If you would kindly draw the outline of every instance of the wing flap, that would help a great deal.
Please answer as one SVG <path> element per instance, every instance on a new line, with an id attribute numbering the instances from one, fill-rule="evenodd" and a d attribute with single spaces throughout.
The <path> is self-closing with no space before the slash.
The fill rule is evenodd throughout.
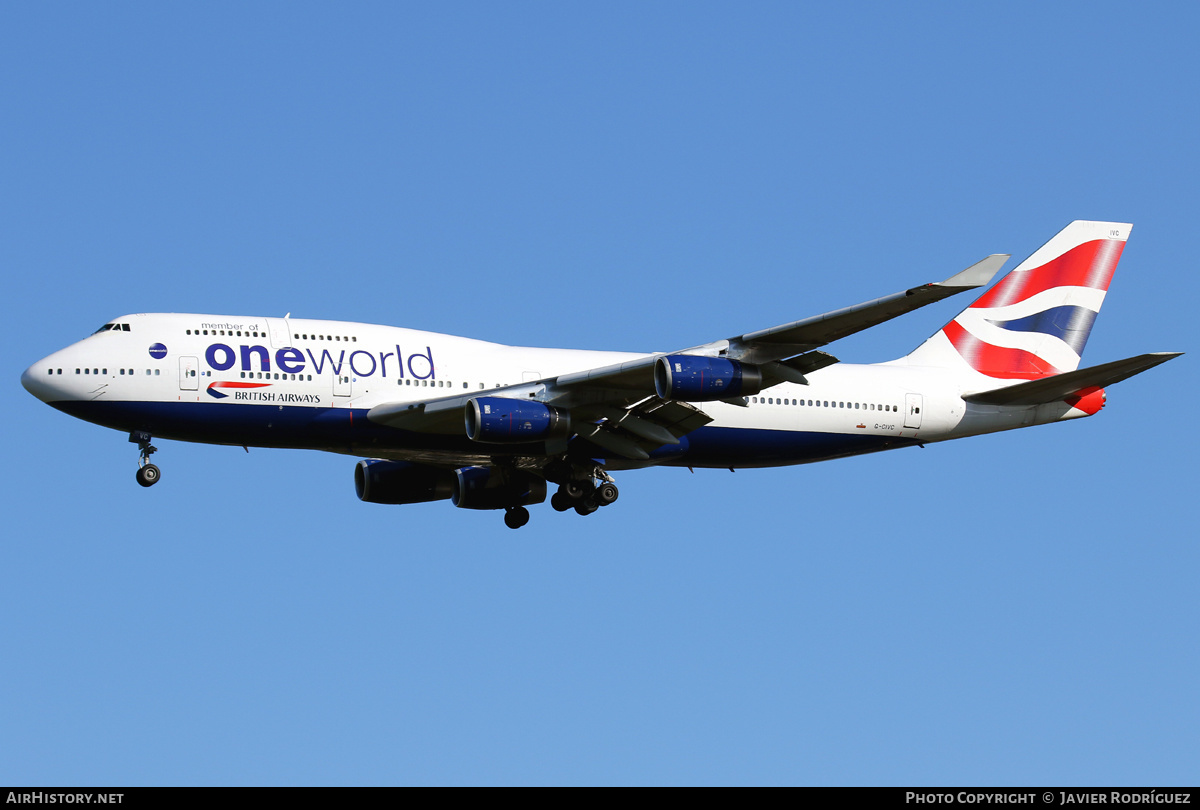
<path id="1" fill-rule="evenodd" d="M 626 409 L 604 406 L 596 409 L 596 415 L 602 417 L 603 421 L 580 430 L 577 435 L 628 459 L 645 460 L 649 458 L 649 453 L 663 446 L 678 445 L 683 436 L 710 422 L 712 418 L 694 406 L 683 402 L 663 400 L 654 395 Z"/>

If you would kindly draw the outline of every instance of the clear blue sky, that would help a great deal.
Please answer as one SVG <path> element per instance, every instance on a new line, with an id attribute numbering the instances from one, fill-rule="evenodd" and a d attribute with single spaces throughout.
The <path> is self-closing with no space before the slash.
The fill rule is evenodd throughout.
<path id="1" fill-rule="evenodd" d="M 1195 502 L 1197 100 L 1196 5 L 1180 4 L 659 3 L 5 4 L 0 12 L 0 252 L 6 319 L 0 618 L 0 784 L 444 783 L 1196 784 L 1200 759 L 1200 600 Z M 1072 218 L 1136 223 L 1084 363 L 1167 349 L 1193 353 L 1109 390 L 1109 407 L 1094 419 L 818 465 L 750 472 L 655 470 L 620 475 L 621 501 L 587 519 L 538 507 L 525 530 L 509 532 L 498 516 L 435 504 L 388 508 L 355 500 L 351 457 L 159 442 L 163 483 L 149 491 L 135 485 L 136 450 L 121 434 L 71 419 L 32 399 L 18 384 L 24 367 L 123 313 L 150 311 L 307 316 L 406 325 L 510 343 L 624 350 L 669 350 L 826 311 L 948 276 L 994 251 L 1026 256 Z M 948 301 L 833 346 L 843 360 L 873 363 L 906 353 L 968 302 Z"/>

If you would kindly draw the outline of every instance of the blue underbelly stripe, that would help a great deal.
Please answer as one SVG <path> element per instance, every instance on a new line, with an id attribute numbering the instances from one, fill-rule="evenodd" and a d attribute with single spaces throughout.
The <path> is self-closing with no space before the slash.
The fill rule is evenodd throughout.
<path id="1" fill-rule="evenodd" d="M 541 454 L 542 445 L 481 445 L 462 435 L 423 434 L 382 426 L 369 421 L 366 409 L 193 402 L 93 402 L 65 401 L 50 404 L 71 416 L 121 431 L 145 431 L 157 438 L 215 444 L 322 450 L 369 455 L 395 450 L 438 450 L 468 454 L 519 455 Z M 666 446 L 652 454 L 652 464 L 668 466 L 721 467 L 769 467 L 831 459 L 915 444 L 915 440 L 888 436 L 720 427 L 709 425 L 688 434 L 680 446 Z"/>

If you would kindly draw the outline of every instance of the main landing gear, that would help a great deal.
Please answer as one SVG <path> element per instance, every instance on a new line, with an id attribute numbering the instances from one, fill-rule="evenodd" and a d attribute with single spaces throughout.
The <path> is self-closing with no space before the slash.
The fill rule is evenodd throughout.
<path id="1" fill-rule="evenodd" d="M 619 491 L 613 480 L 603 470 L 597 469 L 596 476 L 600 478 L 599 484 L 591 479 L 573 479 L 561 485 L 558 490 L 551 498 L 551 505 L 556 511 L 563 512 L 573 509 L 580 515 L 590 515 L 603 506 L 609 505 L 617 500 Z"/>
<path id="2" fill-rule="evenodd" d="M 149 462 L 149 456 L 157 451 L 157 448 L 150 444 L 152 438 L 150 434 L 142 431 L 136 431 L 130 434 L 129 441 L 139 444 L 139 468 L 136 473 L 137 483 L 143 487 L 151 487 L 161 479 L 161 471 L 157 466 Z"/>
<path id="3" fill-rule="evenodd" d="M 548 471 L 553 480 L 562 482 L 549 501 L 556 511 L 563 512 L 574 509 L 579 515 L 589 515 L 617 500 L 619 492 L 614 480 L 600 467 L 593 468 L 590 472 L 582 472 L 588 468 L 576 467 L 572 469 L 559 468 Z M 529 522 L 530 514 L 526 507 L 519 505 L 505 507 L 504 522 L 511 529 L 521 528 Z"/>

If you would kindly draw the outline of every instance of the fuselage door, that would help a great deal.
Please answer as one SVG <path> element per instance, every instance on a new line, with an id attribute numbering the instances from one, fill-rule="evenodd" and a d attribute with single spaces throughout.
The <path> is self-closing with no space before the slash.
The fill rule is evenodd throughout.
<path id="1" fill-rule="evenodd" d="M 272 345 L 275 349 L 290 347 L 292 344 L 289 324 L 285 319 L 277 318 L 265 318 L 269 332 Z"/>
<path id="2" fill-rule="evenodd" d="M 198 390 L 198 372 L 199 366 L 197 357 L 179 357 L 179 386 L 180 390 Z"/>
<path id="3" fill-rule="evenodd" d="M 904 425 L 907 428 L 920 428 L 922 421 L 921 413 L 922 407 L 922 394 L 907 393 L 905 396 L 906 406 Z"/>
<path id="4" fill-rule="evenodd" d="M 352 392 L 352 381 L 348 364 L 342 367 L 341 373 L 335 374 L 333 392 L 334 396 L 343 397 L 350 397 Z"/>

